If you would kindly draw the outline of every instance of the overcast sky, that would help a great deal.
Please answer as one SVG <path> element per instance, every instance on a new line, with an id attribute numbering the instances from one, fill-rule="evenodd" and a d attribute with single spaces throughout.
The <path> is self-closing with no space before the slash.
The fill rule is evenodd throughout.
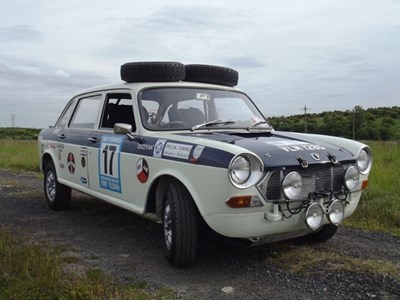
<path id="1" fill-rule="evenodd" d="M 11 127 L 11 116 L 15 114 L 15 124 L 20 127 L 45 127 L 53 125 L 66 103 L 76 92 L 96 85 L 119 82 L 120 65 L 126 62 L 164 60 L 221 65 L 239 70 L 239 88 L 245 91 L 256 103 L 267 117 L 302 113 L 301 108 L 305 105 L 311 109 L 310 113 L 337 110 L 351 110 L 356 104 L 365 107 L 400 106 L 400 0 L 314 0 L 208 1 L 165 1 L 149 0 L 145 1 L 25 0 L 0 0 L 0 127 Z"/>

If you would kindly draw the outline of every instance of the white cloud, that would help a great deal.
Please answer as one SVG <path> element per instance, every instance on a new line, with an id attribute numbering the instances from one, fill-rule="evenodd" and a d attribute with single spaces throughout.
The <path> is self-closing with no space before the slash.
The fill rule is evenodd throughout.
<path id="1" fill-rule="evenodd" d="M 16 114 L 24 126 L 47 126 L 50 120 L 55 120 L 63 106 L 76 90 L 107 82 L 119 80 L 119 66 L 127 61 L 156 60 L 174 60 L 186 63 L 199 63 L 223 65 L 237 69 L 240 74 L 239 87 L 247 92 L 267 115 L 296 114 L 305 103 L 316 112 L 325 110 L 350 109 L 357 104 L 366 107 L 399 105 L 399 91 L 397 81 L 400 75 L 400 1 L 336 0 L 321 1 L 315 0 L 252 1 L 250 5 L 240 1 L 171 1 L 151 0 L 143 2 L 98 0 L 94 8 L 93 2 L 73 0 L 65 2 L 41 0 L 19 1 L 3 0 L 0 15 L 0 102 L 6 101 L 10 105 L 0 111 L 0 126 L 8 126 L 9 114 Z M 29 114 L 21 112 L 29 106 Z"/>

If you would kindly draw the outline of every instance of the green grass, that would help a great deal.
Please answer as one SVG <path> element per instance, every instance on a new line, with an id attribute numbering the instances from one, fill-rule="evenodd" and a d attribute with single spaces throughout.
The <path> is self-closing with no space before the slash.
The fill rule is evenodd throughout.
<path id="1" fill-rule="evenodd" d="M 174 295 L 172 291 L 168 289 L 161 289 L 154 292 L 148 292 L 143 289 L 147 286 L 143 283 L 124 286 L 120 286 L 113 282 L 111 278 L 103 273 L 100 269 L 92 268 L 87 269 L 85 276 L 79 276 L 71 272 L 65 271 L 63 267 L 68 263 L 77 261 L 68 257 L 63 257 L 61 249 L 54 248 L 36 245 L 22 240 L 22 238 L 17 238 L 4 228 L 0 228 L 0 299 L 104 299 L 174 299 Z"/>
<path id="2" fill-rule="evenodd" d="M 32 171 L 39 172 L 39 155 L 37 145 L 37 141 L 19 140 L 4 139 L 0 139 L 0 169 L 11 169 L 21 171 Z"/>
<path id="3" fill-rule="evenodd" d="M 312 246 L 287 246 L 283 247 L 282 244 L 277 250 L 267 255 L 267 259 L 268 263 L 276 265 L 296 274 L 315 274 L 322 273 L 326 271 L 331 272 L 336 272 L 341 271 L 358 274 L 368 274 L 382 276 L 391 276 L 400 282 L 400 264 L 396 264 L 392 262 L 380 260 L 364 259 L 348 256 L 341 253 L 330 251 L 314 249 Z"/>
<path id="4" fill-rule="evenodd" d="M 372 150 L 373 156 L 373 163 L 372 170 L 369 177 L 369 187 L 364 191 L 358 207 L 353 216 L 345 220 L 344 225 L 360 228 L 365 230 L 386 232 L 400 237 L 400 193 L 399 189 L 400 175 L 400 141 L 394 141 L 392 142 L 368 142 Z"/>

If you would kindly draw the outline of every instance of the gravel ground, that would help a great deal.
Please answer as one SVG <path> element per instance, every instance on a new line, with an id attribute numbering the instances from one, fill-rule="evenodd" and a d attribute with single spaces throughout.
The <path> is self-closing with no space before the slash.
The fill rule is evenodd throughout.
<path id="1" fill-rule="evenodd" d="M 205 238 L 202 242 L 196 264 L 190 268 L 176 269 L 171 267 L 163 256 L 161 226 L 118 208 L 74 192 L 71 209 L 60 212 L 51 211 L 45 203 L 42 187 L 42 179 L 34 174 L 0 171 L 0 226 L 6 226 L 13 232 L 30 236 L 38 243 L 46 241 L 54 245 L 60 245 L 67 249 L 67 253 L 81 258 L 79 264 L 72 264 L 67 267 L 78 273 L 83 272 L 90 267 L 98 267 L 121 283 L 147 282 L 149 289 L 168 287 L 175 291 L 178 299 L 322 299 L 400 299 L 400 273 L 397 279 L 387 275 L 377 275 L 372 272 L 363 274 L 351 273 L 338 269 L 334 270 L 318 269 L 314 272 L 294 274 L 285 269 L 268 263 L 266 254 L 275 252 L 276 244 L 266 245 L 247 249 L 225 244 Z M 312 243 L 304 238 L 281 243 L 279 247 L 297 247 L 307 245 L 319 251 L 333 251 L 345 256 L 363 259 L 377 259 L 400 265 L 400 238 L 380 233 L 370 233 L 348 228 L 340 228 L 334 238 L 323 244 Z"/>

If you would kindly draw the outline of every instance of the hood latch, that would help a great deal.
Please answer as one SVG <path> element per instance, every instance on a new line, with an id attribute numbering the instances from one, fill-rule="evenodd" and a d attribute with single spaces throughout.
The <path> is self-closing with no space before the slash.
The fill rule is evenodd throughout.
<path id="1" fill-rule="evenodd" d="M 297 160 L 303 168 L 307 168 L 308 166 L 308 162 L 304 159 L 302 158 L 298 155 L 296 155 L 296 158 Z"/>

